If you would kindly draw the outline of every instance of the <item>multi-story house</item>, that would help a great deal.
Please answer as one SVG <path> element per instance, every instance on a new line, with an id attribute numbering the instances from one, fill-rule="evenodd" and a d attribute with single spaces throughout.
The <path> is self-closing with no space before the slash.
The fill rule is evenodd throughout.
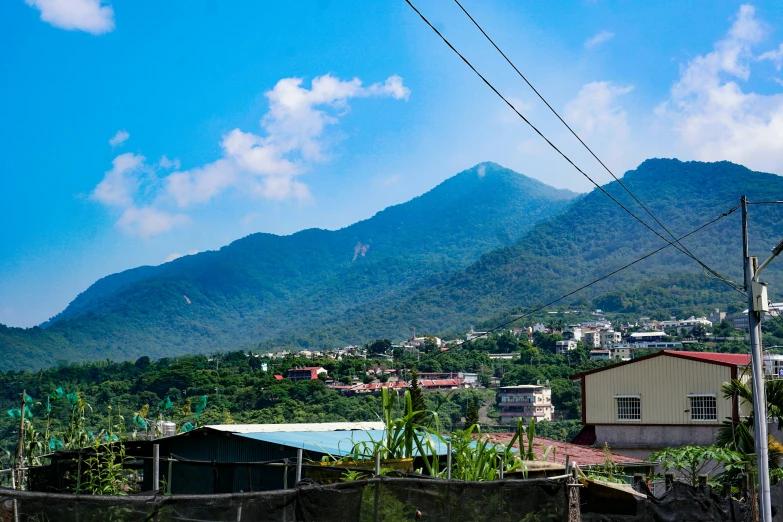
<path id="1" fill-rule="evenodd" d="M 589 349 L 598 348 L 601 346 L 600 339 L 600 330 L 582 330 L 582 341 L 586 349 L 591 350 Z"/>
<path id="2" fill-rule="evenodd" d="M 296 367 L 289 370 L 287 377 L 294 382 L 301 380 L 317 380 L 319 374 L 327 374 L 327 370 L 322 367 Z"/>
<path id="3" fill-rule="evenodd" d="M 568 351 L 577 349 L 577 342 L 573 340 L 563 340 L 561 341 L 556 341 L 555 346 L 555 353 L 559 355 L 565 355 Z"/>
<path id="4" fill-rule="evenodd" d="M 599 331 L 599 342 L 601 348 L 606 349 L 610 347 L 611 345 L 619 343 L 622 341 L 622 336 L 621 332 L 619 332 L 609 329 L 611 330 Z"/>
<path id="5" fill-rule="evenodd" d="M 526 424 L 532 419 L 539 421 L 552 421 L 554 409 L 551 402 L 551 389 L 547 381 L 547 384 L 508 386 L 498 388 L 498 406 L 500 410 L 500 424 L 507 424 L 516 423 L 521 418 Z"/>

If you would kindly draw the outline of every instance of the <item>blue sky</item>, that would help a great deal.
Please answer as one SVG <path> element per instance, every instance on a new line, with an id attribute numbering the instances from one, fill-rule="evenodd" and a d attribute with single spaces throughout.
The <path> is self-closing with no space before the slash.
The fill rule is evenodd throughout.
<path id="1" fill-rule="evenodd" d="M 0 140 L 3 144 L 0 261 L 0 323 L 27 327 L 48 319 L 97 279 L 114 272 L 220 246 L 256 231 L 288 234 L 308 227 L 337 229 L 422 193 L 450 176 L 481 161 L 492 160 L 558 187 L 587 191 L 590 185 L 556 156 L 455 57 L 402 0 L 386 2 L 307 0 L 289 2 L 195 1 L 6 0 L 0 6 Z M 783 8 L 779 2 L 646 2 L 612 1 L 533 2 L 463 0 L 465 5 L 532 81 L 618 174 L 649 157 L 736 161 L 758 170 L 783 173 Z M 417 0 L 416 4 L 525 114 L 601 182 L 609 180 L 559 126 L 450 0 Z"/>

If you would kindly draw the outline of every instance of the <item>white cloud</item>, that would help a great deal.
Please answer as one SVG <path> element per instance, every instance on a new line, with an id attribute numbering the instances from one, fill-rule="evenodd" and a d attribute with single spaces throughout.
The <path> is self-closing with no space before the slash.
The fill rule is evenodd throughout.
<path id="1" fill-rule="evenodd" d="M 94 34 L 100 34 L 112 31 L 114 27 L 114 13 L 111 5 L 103 5 L 102 0 L 24 0 L 27 4 L 38 9 L 41 13 L 41 20 L 47 22 L 56 27 L 68 30 L 79 30 Z"/>
<path id="2" fill-rule="evenodd" d="M 681 70 L 679 81 L 673 85 L 669 99 L 655 110 L 658 115 L 669 120 L 685 154 L 697 159 L 710 161 L 729 160 L 741 163 L 753 169 L 783 173 L 783 109 L 783 94 L 765 95 L 743 91 L 740 83 L 749 80 L 751 63 L 755 61 L 752 48 L 759 43 L 766 33 L 764 24 L 755 17 L 755 9 L 748 5 L 742 5 L 726 37 L 715 44 L 712 52 L 696 57 Z M 764 52 L 761 56 L 776 62 L 779 51 Z"/>
<path id="3" fill-rule="evenodd" d="M 587 49 L 591 49 L 595 48 L 608 41 L 614 38 L 615 34 L 609 31 L 603 30 L 585 41 L 584 46 Z"/>
<path id="4" fill-rule="evenodd" d="M 107 205 L 116 206 L 127 206 L 132 205 L 134 194 L 139 189 L 139 180 L 136 174 L 141 168 L 144 162 L 144 157 L 129 152 L 116 157 L 113 161 L 113 168 L 105 173 L 103 180 L 98 184 L 91 195 L 92 198 Z"/>
<path id="5" fill-rule="evenodd" d="M 160 159 L 158 163 L 159 167 L 163 169 L 180 169 L 181 164 L 179 159 L 170 160 L 165 154 Z"/>
<path id="6" fill-rule="evenodd" d="M 768 60 L 773 62 L 777 70 L 780 70 L 783 65 L 783 44 L 780 44 L 778 49 L 765 52 L 758 56 L 757 59 L 760 61 Z"/>
<path id="7" fill-rule="evenodd" d="M 165 258 L 164 263 L 166 263 L 174 260 L 183 257 L 196 254 L 200 252 L 197 250 L 188 250 L 187 254 L 183 254 L 178 252 L 174 252 L 170 254 Z"/>
<path id="8" fill-rule="evenodd" d="M 117 222 L 117 226 L 130 234 L 139 236 L 143 238 L 148 238 L 169 231 L 178 226 L 184 225 L 190 222 L 190 218 L 183 214 L 174 214 L 148 206 L 139 208 L 134 206 L 126 208 L 119 220 Z"/>
<path id="9" fill-rule="evenodd" d="M 125 130 L 120 130 L 109 140 L 109 144 L 113 147 L 119 146 L 125 142 L 131 135 Z"/>
<path id="10" fill-rule="evenodd" d="M 249 194 L 268 199 L 282 200 L 291 199 L 309 199 L 311 195 L 306 185 L 295 178 L 306 171 L 308 163 L 328 160 L 322 136 L 327 125 L 336 124 L 340 116 L 349 110 L 348 100 L 352 98 L 381 96 L 407 100 L 410 93 L 399 76 L 391 76 L 384 82 L 364 87 L 359 79 L 344 81 L 329 75 L 314 78 L 309 89 L 304 87 L 302 78 L 284 78 L 265 94 L 269 102 L 269 111 L 261 120 L 261 127 L 267 132 L 263 136 L 233 128 L 222 140 L 223 157 L 212 163 L 186 171 L 172 173 L 166 180 L 167 191 L 180 207 L 206 202 L 229 188 L 241 187 Z"/>
<path id="11" fill-rule="evenodd" d="M 621 96 L 632 91 L 634 86 L 619 86 L 608 82 L 603 81 L 588 83 L 582 87 L 576 98 L 567 103 L 565 107 L 565 119 L 584 137 L 600 135 L 617 138 L 624 138 L 628 136 L 629 130 L 627 119 L 627 113 L 617 100 Z"/>
<path id="12" fill-rule="evenodd" d="M 222 156 L 216 160 L 201 166 L 181 171 L 179 160 L 170 160 L 164 155 L 156 165 L 156 169 L 176 170 L 158 179 L 152 167 L 144 165 L 144 158 L 130 153 L 115 157 L 114 165 L 94 191 L 93 198 L 105 204 L 123 208 L 124 212 L 116 224 L 129 233 L 147 237 L 165 232 L 188 222 L 188 216 L 166 208 L 184 208 L 204 203 L 232 188 L 246 196 L 275 200 L 306 200 L 312 197 L 307 185 L 297 179 L 315 162 L 327 161 L 328 157 L 324 136 L 326 126 L 338 123 L 339 117 L 349 110 L 348 101 L 353 98 L 388 97 L 395 99 L 408 99 L 410 92 L 399 76 L 392 76 L 383 82 L 364 87 L 359 79 L 344 81 L 329 75 L 314 78 L 309 89 L 303 86 L 302 78 L 284 78 L 265 94 L 269 102 L 269 110 L 260 122 L 264 135 L 234 129 L 224 135 L 221 142 Z M 141 172 L 152 174 L 144 178 L 140 176 Z M 145 203 L 138 202 L 142 195 Z"/>

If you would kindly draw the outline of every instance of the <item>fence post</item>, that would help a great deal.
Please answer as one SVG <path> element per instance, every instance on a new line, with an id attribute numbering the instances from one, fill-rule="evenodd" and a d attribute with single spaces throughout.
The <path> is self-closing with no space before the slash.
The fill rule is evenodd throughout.
<path id="1" fill-rule="evenodd" d="M 77 468 L 77 491 L 80 490 L 82 474 L 82 456 L 81 449 L 79 449 L 79 454 Z"/>
<path id="2" fill-rule="evenodd" d="M 745 482 L 746 498 L 749 511 L 749 518 L 750 522 L 759 522 L 759 507 L 758 498 L 755 489 L 755 478 L 751 464 L 746 462 L 745 465 Z"/>
<path id="3" fill-rule="evenodd" d="M 499 474 L 499 479 L 502 480 L 504 479 L 504 457 L 501 453 L 500 455 L 500 459 Z"/>
<path id="4" fill-rule="evenodd" d="M 303 453 L 303 449 L 299 448 L 297 451 L 297 459 L 296 472 L 295 485 L 299 483 L 302 478 L 302 469 Z"/>
<path id="5" fill-rule="evenodd" d="M 452 456 L 452 445 L 450 440 L 447 444 L 447 480 L 451 480 Z"/>
<path id="6" fill-rule="evenodd" d="M 381 463 L 380 452 L 377 451 L 374 456 L 375 466 L 375 475 L 376 477 L 380 476 L 381 468 Z"/>
<path id="7" fill-rule="evenodd" d="M 665 487 L 666 491 L 672 489 L 674 481 L 674 473 L 666 473 L 665 476 Z"/>
<path id="8" fill-rule="evenodd" d="M 288 458 L 284 458 L 284 465 L 283 484 L 283 489 L 288 489 Z"/>
<path id="9" fill-rule="evenodd" d="M 167 478 L 166 488 L 166 492 L 170 495 L 172 491 L 172 482 L 173 464 L 173 460 L 170 454 L 168 460 L 168 470 L 166 480 Z"/>
<path id="10" fill-rule="evenodd" d="M 154 444 L 152 450 L 153 448 L 153 463 L 152 486 L 152 490 L 157 492 L 160 488 L 160 481 L 159 483 L 160 476 L 159 471 L 160 473 L 159 444 Z"/>
<path id="11" fill-rule="evenodd" d="M 639 473 L 635 473 L 633 477 L 633 487 L 636 491 L 640 491 L 641 487 L 641 483 L 642 483 L 644 479 L 644 475 Z"/>
<path id="12" fill-rule="evenodd" d="M 578 478 L 577 466 L 575 462 L 571 464 L 571 470 L 567 469 L 567 473 L 569 476 L 566 480 L 567 497 L 568 505 L 568 522 L 581 522 L 580 494 L 579 491 L 580 484 Z"/>

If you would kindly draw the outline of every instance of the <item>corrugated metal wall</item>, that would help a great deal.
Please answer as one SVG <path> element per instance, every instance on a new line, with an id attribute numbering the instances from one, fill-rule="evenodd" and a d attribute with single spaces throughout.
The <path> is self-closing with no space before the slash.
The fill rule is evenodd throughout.
<path id="1" fill-rule="evenodd" d="M 224 433 L 208 432 L 196 432 L 159 440 L 161 459 L 172 454 L 192 460 L 223 462 L 256 462 L 287 458 L 296 459 L 296 449 Z M 238 466 L 197 466 L 174 462 L 172 469 L 172 494 L 206 494 L 251 491 L 250 478 L 252 476 L 252 491 L 283 489 L 283 467 L 251 467 L 248 477 L 248 467 Z M 151 490 L 152 463 L 148 459 L 145 463 L 144 482 L 143 486 L 145 490 Z M 160 461 L 160 480 L 168 480 L 168 462 Z M 288 485 L 292 488 L 294 480 L 294 468 L 289 470 Z M 313 458 L 321 457 L 316 454 Z"/>
<path id="2" fill-rule="evenodd" d="M 731 401 L 722 398 L 721 385 L 731 380 L 731 371 L 729 367 L 667 356 L 660 356 L 592 374 L 585 376 L 586 406 L 586 423 L 591 424 L 718 424 L 733 414 Z M 689 394 L 717 394 L 717 422 L 691 421 L 690 407 Z M 641 421 L 618 421 L 615 395 L 641 395 Z"/>

